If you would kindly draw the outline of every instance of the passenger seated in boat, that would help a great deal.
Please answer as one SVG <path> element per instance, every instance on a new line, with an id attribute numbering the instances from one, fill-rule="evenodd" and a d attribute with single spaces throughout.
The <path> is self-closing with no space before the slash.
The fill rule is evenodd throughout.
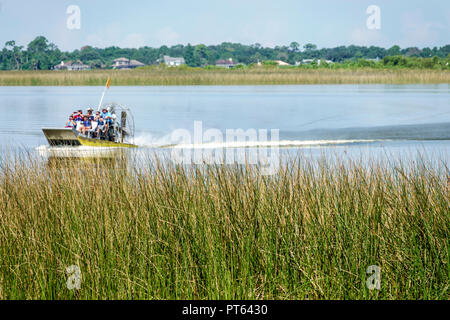
<path id="1" fill-rule="evenodd" d="M 106 109 L 103 109 L 101 115 L 102 118 L 105 119 L 108 117 L 112 117 L 111 113 Z"/>
<path id="2" fill-rule="evenodd" d="M 71 116 L 70 115 L 69 120 L 66 124 L 66 128 L 76 128 L 77 125 L 75 121 L 74 120 L 73 116 Z"/>
<path id="3" fill-rule="evenodd" d="M 83 121 L 83 117 L 80 114 L 78 110 L 73 116 L 75 124 L 75 129 L 80 132 L 81 132 L 82 129 L 81 129 Z"/>
<path id="4" fill-rule="evenodd" d="M 84 117 L 83 114 L 82 110 L 78 110 L 77 112 L 77 116 L 79 119 L 80 117 L 82 121 Z"/>
<path id="5" fill-rule="evenodd" d="M 105 129 L 106 123 L 103 118 L 100 117 L 97 122 L 97 137 L 101 139 L 104 135 L 105 133 Z"/>
<path id="6" fill-rule="evenodd" d="M 106 116 L 105 121 L 105 128 L 107 132 L 108 130 L 112 125 L 113 123 L 111 116 Z"/>
<path id="7" fill-rule="evenodd" d="M 104 121 L 105 121 L 105 128 L 104 126 L 105 137 L 107 140 L 111 140 L 112 139 L 113 123 L 114 123 L 112 118 L 111 116 L 107 116 Z"/>
<path id="8" fill-rule="evenodd" d="M 88 136 L 90 136 L 92 138 L 97 138 L 97 134 L 98 122 L 96 121 L 91 121 L 91 128 L 88 132 Z"/>
<path id="9" fill-rule="evenodd" d="M 85 134 L 86 136 L 86 132 L 92 129 L 92 125 L 91 122 L 87 116 L 84 116 L 84 118 L 81 126 L 81 130 L 84 136 Z"/>
<path id="10" fill-rule="evenodd" d="M 87 111 L 87 116 L 91 122 L 92 121 L 93 121 L 95 117 L 94 117 L 93 113 L 93 109 L 91 108 L 90 107 Z"/>

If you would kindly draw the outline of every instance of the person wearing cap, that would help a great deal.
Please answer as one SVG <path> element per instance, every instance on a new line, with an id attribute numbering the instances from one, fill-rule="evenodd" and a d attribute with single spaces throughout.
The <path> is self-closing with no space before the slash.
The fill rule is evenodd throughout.
<path id="1" fill-rule="evenodd" d="M 105 119 L 108 117 L 112 117 L 111 113 L 105 108 L 102 110 L 101 116 L 104 120 Z"/>

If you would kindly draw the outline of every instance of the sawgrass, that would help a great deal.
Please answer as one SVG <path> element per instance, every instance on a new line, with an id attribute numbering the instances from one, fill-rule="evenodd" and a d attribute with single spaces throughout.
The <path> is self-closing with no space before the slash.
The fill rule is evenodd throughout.
<path id="1" fill-rule="evenodd" d="M 137 166 L 122 159 L 81 161 L 69 160 L 40 161 L 29 155 L 23 154 L 1 162 L 0 173 L 0 299 L 449 299 L 449 172 L 444 163 L 436 166 L 425 162 L 363 163 L 340 160 L 314 160 L 302 158 L 287 160 L 276 175 L 264 177 L 256 166 L 200 166 L 178 167 L 156 156 L 148 166 Z M 69 276 L 65 269 L 72 265 L 80 266 L 82 278 L 80 290 L 70 290 L 65 286 Z M 369 290 L 365 284 L 369 276 L 366 271 L 371 264 L 381 267 L 381 290 Z"/>
<path id="2" fill-rule="evenodd" d="M 136 70 L 95 70 L 78 72 L 70 71 L 0 71 L 0 86 L 100 86 L 104 85 L 108 76 L 112 76 L 112 84 L 124 86 L 157 85 L 270 85 L 303 84 L 405 84 L 450 83 L 450 70 L 402 69 L 372 69 L 368 68 L 348 69 L 323 69 L 281 68 L 253 68 L 230 70 L 191 68 L 163 68 L 150 67 Z"/>

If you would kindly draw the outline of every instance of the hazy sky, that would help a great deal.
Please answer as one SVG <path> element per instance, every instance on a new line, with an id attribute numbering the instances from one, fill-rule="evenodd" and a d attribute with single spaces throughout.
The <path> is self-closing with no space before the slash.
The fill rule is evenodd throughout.
<path id="1" fill-rule="evenodd" d="M 222 42 L 238 42 L 248 44 L 259 43 L 265 46 L 288 45 L 295 40 L 302 45 L 309 42 L 315 43 L 320 47 L 330 47 L 353 44 L 389 47 L 395 44 L 405 47 L 413 46 L 424 47 L 442 46 L 450 43 L 450 0 L 444 0 L 308 0 L 304 1 L 298 0 L 223 0 L 219 1 L 211 0 L 125 0 L 42 0 L 38 1 L 22 0 L 0 0 L 0 48 L 7 40 L 15 40 L 21 45 L 25 45 L 38 35 L 43 35 L 63 50 L 71 50 L 87 45 L 102 47 L 111 46 L 130 47 L 170 45 L 191 43 L 218 44 Z M 377 5 L 381 10 L 381 28 L 377 30 L 369 30 L 365 24 L 369 16 L 366 11 L 369 5 Z M 65 12 L 70 5 L 78 5 L 81 12 L 81 29 L 71 30 L 67 28 L 67 21 L 70 15 Z"/>

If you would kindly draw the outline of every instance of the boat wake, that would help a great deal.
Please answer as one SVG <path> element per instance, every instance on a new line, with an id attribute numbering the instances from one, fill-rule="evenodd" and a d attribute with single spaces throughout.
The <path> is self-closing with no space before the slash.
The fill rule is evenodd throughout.
<path id="1" fill-rule="evenodd" d="M 158 137 L 154 135 L 148 133 L 144 133 L 139 135 L 134 138 L 134 144 L 142 148 L 156 148 L 171 145 L 171 139 L 170 135 L 162 136 Z"/>
<path id="2" fill-rule="evenodd" d="M 365 144 L 377 142 L 379 140 L 282 140 L 280 141 L 238 141 L 218 143 L 187 144 L 182 144 L 161 146 L 161 148 L 169 148 L 192 149 L 209 149 L 232 148 L 256 148 L 279 147 L 287 148 L 294 147 L 308 147 L 337 146 L 342 145 Z"/>
<path id="3" fill-rule="evenodd" d="M 323 139 L 317 140 L 313 139 L 309 140 L 294 140 L 266 141 L 232 141 L 218 142 L 192 143 L 182 144 L 184 143 L 174 143 L 171 139 L 170 135 L 159 137 L 154 136 L 150 134 L 144 134 L 135 138 L 134 143 L 142 148 L 147 148 L 170 149 L 174 148 L 189 149 L 208 149 L 231 148 L 252 148 L 275 147 L 306 147 L 340 145 L 357 144 L 372 143 L 378 141 L 373 139 Z"/>
<path id="4" fill-rule="evenodd" d="M 435 123 L 431 124 L 422 124 L 404 125 L 373 127 L 360 127 L 333 129 L 318 129 L 306 131 L 281 131 L 282 136 L 279 141 L 246 141 L 218 142 L 194 144 L 173 144 L 157 145 L 162 148 L 210 149 L 223 148 L 247 148 L 270 147 L 297 148 L 307 148 L 333 146 L 341 146 L 378 143 L 400 141 L 425 141 L 450 140 L 450 123 Z"/>

